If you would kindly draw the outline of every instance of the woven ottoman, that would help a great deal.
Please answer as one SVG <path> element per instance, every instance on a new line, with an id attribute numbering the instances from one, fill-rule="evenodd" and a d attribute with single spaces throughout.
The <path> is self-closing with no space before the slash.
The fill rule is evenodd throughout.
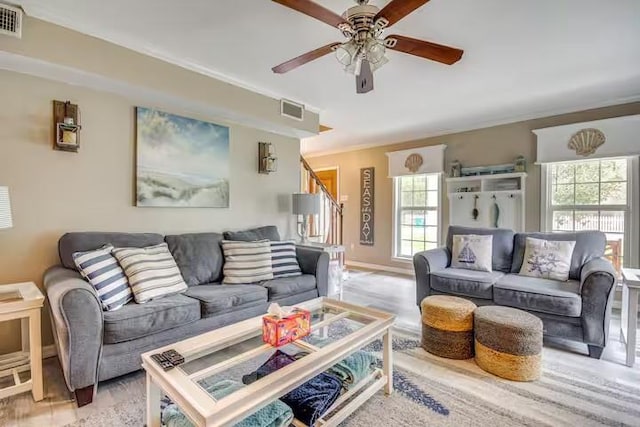
<path id="1" fill-rule="evenodd" d="M 474 303 L 465 299 L 452 296 L 437 295 L 424 298 L 421 303 L 422 317 L 422 347 L 428 352 L 441 357 L 453 359 L 468 359 L 473 357 L 473 313 L 476 308 Z"/>
<path id="2" fill-rule="evenodd" d="M 516 381 L 532 381 L 538 379 L 541 373 L 541 357 L 543 338 L 543 324 L 539 318 L 529 313 L 508 307 L 494 306 L 485 306 L 477 309 L 474 314 L 475 346 L 475 361 L 483 370 L 503 378 Z"/>

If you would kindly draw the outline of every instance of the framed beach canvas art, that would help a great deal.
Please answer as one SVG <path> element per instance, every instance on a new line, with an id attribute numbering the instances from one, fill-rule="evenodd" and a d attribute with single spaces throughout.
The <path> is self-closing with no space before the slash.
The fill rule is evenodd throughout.
<path id="1" fill-rule="evenodd" d="M 229 206 L 229 128 L 211 123 L 174 115 L 147 108 L 136 107 L 137 171 L 137 186 L 136 205 L 142 207 L 194 207 L 225 208 Z"/>

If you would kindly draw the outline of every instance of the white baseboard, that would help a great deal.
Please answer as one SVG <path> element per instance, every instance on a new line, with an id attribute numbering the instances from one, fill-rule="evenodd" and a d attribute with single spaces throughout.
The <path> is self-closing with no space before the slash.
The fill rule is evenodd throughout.
<path id="1" fill-rule="evenodd" d="M 42 358 L 45 359 L 57 356 L 57 350 L 55 344 L 50 344 L 52 345 L 43 346 L 42 349 Z"/>
<path id="2" fill-rule="evenodd" d="M 355 261 L 347 260 L 345 265 L 349 266 L 363 268 L 378 271 L 384 271 L 389 272 L 411 276 L 415 276 L 415 273 L 413 269 L 407 269 L 387 266 L 375 264 L 366 263 Z"/>

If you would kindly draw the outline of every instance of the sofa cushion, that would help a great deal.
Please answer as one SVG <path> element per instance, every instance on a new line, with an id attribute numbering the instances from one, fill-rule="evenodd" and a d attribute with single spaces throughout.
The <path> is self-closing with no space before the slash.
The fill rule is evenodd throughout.
<path id="1" fill-rule="evenodd" d="M 187 285 L 191 286 L 222 281 L 222 274 L 223 256 L 221 246 L 222 234 L 218 233 L 196 233 L 194 234 L 168 235 L 165 240 L 178 266 Z"/>
<path id="2" fill-rule="evenodd" d="M 73 253 L 80 252 L 84 252 L 97 249 L 109 244 L 115 247 L 130 247 L 141 248 L 163 243 L 163 236 L 159 234 L 145 233 L 127 233 L 105 232 L 71 232 L 63 235 L 60 239 L 58 243 L 59 254 L 62 265 L 67 268 L 78 271 L 73 259 Z"/>
<path id="3" fill-rule="evenodd" d="M 316 277 L 313 275 L 306 274 L 298 276 L 279 278 L 263 282 L 262 286 L 268 290 L 269 300 L 279 299 L 309 291 L 316 289 Z"/>
<path id="4" fill-rule="evenodd" d="M 576 243 L 573 253 L 569 275 L 569 279 L 574 280 L 580 280 L 580 273 L 582 266 L 592 259 L 602 257 L 604 253 L 606 242 L 606 238 L 605 234 L 599 231 L 582 231 L 570 233 L 516 233 L 514 240 L 514 247 L 513 260 L 510 273 L 518 273 L 522 267 L 526 246 L 526 238 L 529 237 L 538 239 L 560 241 L 575 241 Z"/>
<path id="5" fill-rule="evenodd" d="M 200 302 L 202 317 L 209 317 L 230 312 L 242 307 L 247 307 L 256 305 L 267 302 L 267 290 L 259 285 L 245 285 L 237 284 L 231 285 L 210 284 L 191 287 L 185 292 L 185 295 Z"/>
<path id="6" fill-rule="evenodd" d="M 506 273 L 510 272 L 512 264 L 513 242 L 514 232 L 511 230 L 503 229 L 481 228 L 458 226 L 450 226 L 448 230 L 447 245 L 449 252 L 452 253 L 453 241 L 453 235 L 466 235 L 470 234 L 481 235 L 489 235 L 493 236 L 492 245 L 492 270 Z"/>
<path id="7" fill-rule="evenodd" d="M 571 280 L 564 282 L 546 279 L 522 276 L 514 274 L 508 274 L 498 280 L 494 287 L 494 302 L 498 304 L 527 310 L 569 317 L 577 317 L 581 316 L 582 302 L 580 294 L 580 285 L 578 281 Z"/>
<path id="8" fill-rule="evenodd" d="M 118 310 L 104 313 L 104 335 L 103 342 L 108 345 L 132 340 L 167 330 L 193 322 L 200 319 L 200 309 L 198 301 L 182 295 L 173 295 L 149 301 L 144 304 L 131 303 L 127 304 Z"/>
<path id="9" fill-rule="evenodd" d="M 239 231 L 228 231 L 223 233 L 225 240 L 244 241 L 254 241 L 261 240 L 280 241 L 280 236 L 278 230 L 276 226 L 265 226 L 256 228 Z"/>
<path id="10" fill-rule="evenodd" d="M 430 277 L 431 287 L 441 292 L 470 297 L 491 300 L 493 296 L 492 288 L 494 283 L 505 274 L 497 271 L 490 272 L 453 268 L 447 268 L 430 273 Z"/>

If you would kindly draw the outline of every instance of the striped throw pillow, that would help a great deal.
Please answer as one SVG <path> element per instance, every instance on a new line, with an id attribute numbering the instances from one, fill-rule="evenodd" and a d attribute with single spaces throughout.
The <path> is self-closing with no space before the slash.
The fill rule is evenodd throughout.
<path id="1" fill-rule="evenodd" d="M 111 252 L 114 246 L 106 245 L 101 248 L 96 250 L 83 252 L 76 252 L 72 256 L 77 267 L 82 276 L 94 287 L 105 311 L 113 311 L 120 308 L 132 300 L 133 296 L 126 275 Z"/>
<path id="2" fill-rule="evenodd" d="M 297 258 L 296 251 L 295 242 L 291 241 L 270 241 L 271 251 L 271 258 L 274 278 L 298 276 L 302 274 Z"/>
<path id="3" fill-rule="evenodd" d="M 142 248 L 115 248 L 112 252 L 119 262 L 129 281 L 136 303 L 144 303 L 162 297 L 182 292 L 188 289 L 179 269 L 166 243 Z"/>
<path id="4" fill-rule="evenodd" d="M 225 260 L 223 270 L 224 276 L 223 283 L 230 284 L 248 284 L 273 279 L 273 273 L 271 257 L 271 248 L 269 240 L 251 242 L 233 241 L 223 240 L 222 244 Z"/>

